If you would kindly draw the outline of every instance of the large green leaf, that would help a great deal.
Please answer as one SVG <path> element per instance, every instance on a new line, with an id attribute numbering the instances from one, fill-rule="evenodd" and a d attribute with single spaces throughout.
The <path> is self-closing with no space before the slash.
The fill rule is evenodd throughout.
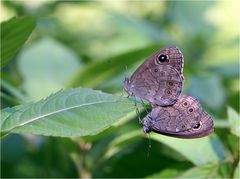
<path id="1" fill-rule="evenodd" d="M 12 114 L 18 110 L 22 107 L 24 106 L 21 105 L 17 105 L 19 106 L 11 107 L 13 108 L 8 107 L 2 110 L 1 111 L 1 116 L 0 120 L 1 119 L 0 121 L 1 127 L 2 125 L 5 120 L 6 119 Z"/>
<path id="2" fill-rule="evenodd" d="M 179 178 L 205 178 L 203 179 L 211 178 L 209 179 L 214 178 L 221 178 L 221 177 L 218 172 L 219 166 L 220 165 L 214 164 L 204 164 L 206 165 L 202 165 L 194 167 L 193 168 L 188 170 L 178 177 Z"/>
<path id="3" fill-rule="evenodd" d="M 168 168 L 166 169 L 161 171 L 153 174 L 146 177 L 144 178 L 173 178 L 177 176 L 178 176 L 181 171 L 178 170 L 174 168 Z"/>
<path id="4" fill-rule="evenodd" d="M 178 152 L 182 155 L 187 159 L 196 165 L 199 165 L 204 164 L 210 162 L 217 163 L 226 159 L 228 159 L 231 157 L 229 153 L 224 147 L 219 139 L 214 135 L 202 138 L 194 139 L 183 139 L 175 138 L 157 134 L 155 133 L 151 133 L 150 138 L 166 145 Z M 109 158 L 117 153 L 121 150 L 121 146 L 122 146 L 127 142 L 132 140 L 136 140 L 137 137 L 148 137 L 148 135 L 144 135 L 144 133 L 143 132 L 139 130 L 135 130 L 125 134 L 111 141 L 109 149 L 102 158 Z"/>
<path id="5" fill-rule="evenodd" d="M 228 119 L 230 123 L 231 127 L 231 133 L 235 134 L 236 136 L 240 137 L 240 117 L 239 115 L 233 108 L 229 107 L 227 108 L 228 118 Z"/>
<path id="6" fill-rule="evenodd" d="M 2 123 L 1 129 L 3 133 L 11 132 L 14 133 L 28 133 L 50 136 L 62 136 L 60 137 L 79 136 L 94 135 L 111 126 L 111 125 L 127 115 L 134 112 L 134 103 L 125 98 L 123 98 L 91 89 L 81 88 L 73 89 L 64 90 L 52 95 L 46 99 L 35 103 L 26 105 L 18 109 L 13 113 L 4 115 L 6 120 L 1 119 Z"/>
<path id="7" fill-rule="evenodd" d="M 240 177 L 240 162 L 238 162 L 238 164 L 236 168 L 235 169 L 233 178 L 235 179 L 239 179 Z"/>
<path id="8" fill-rule="evenodd" d="M 25 16 L 24 17 L 14 18 L 2 23 L 1 24 L 1 67 L 3 66 L 17 53 L 24 43 L 28 38 L 34 28 L 36 24 L 35 17 Z"/>
<path id="9" fill-rule="evenodd" d="M 181 139 L 160 135 L 153 133 L 155 134 L 151 134 L 151 138 L 164 144 L 172 148 L 177 151 L 188 159 L 196 165 L 206 164 L 204 163 L 212 162 L 216 163 L 224 160 L 225 159 L 229 159 L 229 157 L 231 157 L 229 153 L 224 147 L 219 139 L 214 135 L 213 135 L 206 137 L 194 139 Z"/>
<path id="10" fill-rule="evenodd" d="M 163 170 L 158 173 L 156 173 L 145 178 L 185 178 L 204 178 L 202 179 L 211 178 L 221 178 L 221 177 L 218 172 L 219 168 L 219 165 L 217 164 L 203 164 L 205 165 L 200 165 L 192 168 L 184 172 L 179 175 L 180 171 L 177 170 L 172 168 Z"/>
<path id="11" fill-rule="evenodd" d="M 67 86 L 74 87 L 80 86 L 91 87 L 95 87 L 108 80 L 125 71 L 126 67 L 130 67 L 135 63 L 148 56 L 154 52 L 159 49 L 160 45 L 154 45 L 144 48 L 136 50 L 113 57 L 102 60 L 95 62 L 94 62 L 79 70 L 72 79 L 68 82 Z"/>

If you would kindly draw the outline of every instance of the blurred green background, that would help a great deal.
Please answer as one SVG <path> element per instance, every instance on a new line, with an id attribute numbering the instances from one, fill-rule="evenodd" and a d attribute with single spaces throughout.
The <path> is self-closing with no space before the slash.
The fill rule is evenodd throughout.
<path id="1" fill-rule="evenodd" d="M 59 138 L 25 135 L 9 135 L 1 140 L 1 177 L 104 177 L 177 177 L 224 178 L 237 177 L 237 166 L 239 162 L 239 136 L 231 132 L 231 116 L 237 115 L 236 119 L 239 120 L 239 50 L 239 21 L 238 13 L 240 5 L 239 1 L 123 1 L 119 2 L 111 1 L 81 1 L 77 2 L 51 1 L 1 1 L 1 22 L 16 16 L 30 15 L 37 18 L 37 25 L 30 37 L 18 54 L 1 70 L 1 109 L 32 101 L 37 101 L 60 89 L 79 86 L 92 88 L 115 94 L 122 94 L 122 82 L 125 76 L 129 76 L 144 59 L 160 48 L 172 45 L 179 46 L 185 58 L 184 74 L 185 78 L 184 93 L 197 97 L 203 106 L 213 117 L 215 121 L 215 142 L 211 141 L 214 150 L 219 158 L 218 162 L 213 161 L 194 163 L 190 156 L 196 157 L 199 153 L 194 151 L 187 157 L 182 152 L 189 143 L 182 141 L 174 147 L 156 140 L 151 140 L 151 148 L 148 158 L 149 136 L 136 135 L 130 131 L 143 131 L 136 117 L 132 120 L 128 120 L 95 136 L 78 138 Z M 199 158 L 204 157 L 204 145 Z M 171 143 L 173 139 L 160 136 Z M 194 141 L 197 149 L 198 141 Z M 239 125 L 239 121 L 235 125 Z"/>

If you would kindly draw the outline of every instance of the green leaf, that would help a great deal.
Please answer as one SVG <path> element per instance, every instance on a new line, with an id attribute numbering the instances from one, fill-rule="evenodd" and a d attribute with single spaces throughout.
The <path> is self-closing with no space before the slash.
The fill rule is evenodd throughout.
<path id="1" fill-rule="evenodd" d="M 230 63 L 229 62 L 225 64 L 212 65 L 207 67 L 209 71 L 211 71 L 217 73 L 223 77 L 224 78 L 230 78 L 228 79 L 238 78 L 239 76 L 239 67 L 238 63 L 232 63 L 234 62 Z"/>
<path id="2" fill-rule="evenodd" d="M 187 159 L 196 165 L 201 165 L 210 162 L 217 163 L 226 159 L 231 159 L 232 156 L 230 154 L 224 147 L 219 139 L 214 135 L 196 139 L 182 139 L 160 135 L 155 133 L 151 133 L 150 135 L 150 139 L 152 139 L 162 143 L 173 149 L 181 154 Z M 105 154 L 103 157 L 104 159 L 109 158 L 117 153 L 121 150 L 121 146 L 122 146 L 127 142 L 132 140 L 136 140 L 139 137 L 149 137 L 142 132 L 143 131 L 138 130 L 134 130 L 119 137 L 111 141 L 109 149 Z"/>
<path id="3" fill-rule="evenodd" d="M 215 76 L 211 75 L 212 76 L 204 77 L 192 76 L 192 78 L 190 80 L 189 90 L 189 94 L 197 98 L 209 107 L 215 110 L 216 110 L 220 109 L 223 105 L 225 101 L 225 93 L 224 88 L 220 80 L 219 76 Z"/>
<path id="4" fill-rule="evenodd" d="M 228 115 L 228 119 L 230 123 L 231 127 L 231 133 L 239 137 L 240 137 L 240 121 L 239 123 L 240 118 L 239 114 L 232 108 L 229 106 L 228 105 L 227 111 Z"/>
<path id="5" fill-rule="evenodd" d="M 222 161 L 227 158 L 231 157 L 229 153 L 224 149 L 224 147 L 219 139 L 214 135 L 209 136 L 201 138 L 193 139 L 180 139 L 161 135 L 153 133 L 152 135 L 151 133 L 151 138 L 164 144 L 172 148 L 177 151 L 184 156 L 189 160 L 196 165 L 206 164 L 204 163 L 212 162 L 216 163 Z"/>
<path id="6" fill-rule="evenodd" d="M 2 67 L 18 52 L 30 35 L 36 24 L 36 21 L 34 17 L 28 16 L 23 16 L 25 17 L 13 18 L 5 22 L 1 23 L 1 67 Z"/>
<path id="7" fill-rule="evenodd" d="M 19 106 L 11 107 L 13 108 L 8 107 L 2 110 L 1 109 L 1 114 L 0 123 L 2 127 L 3 122 L 12 114 L 18 110 L 18 109 L 22 107 L 22 105 L 17 105 Z"/>
<path id="8" fill-rule="evenodd" d="M 178 177 L 179 178 L 221 178 L 221 177 L 218 173 L 219 165 L 215 164 L 206 164 L 204 165 L 200 165 L 192 168 L 188 170 Z"/>
<path id="9" fill-rule="evenodd" d="M 176 169 L 172 168 L 167 168 L 169 169 L 162 170 L 161 172 L 152 174 L 152 175 L 145 177 L 146 178 L 173 178 L 177 176 L 178 176 L 178 175 L 180 171 Z"/>
<path id="10" fill-rule="evenodd" d="M 236 168 L 235 169 L 233 178 L 235 179 L 239 179 L 240 177 L 240 162 L 238 162 L 238 164 Z"/>
<path id="11" fill-rule="evenodd" d="M 122 118 L 131 113 L 134 112 L 134 102 L 130 102 L 129 99 L 123 98 L 91 89 L 82 88 L 63 90 L 50 96 L 46 99 L 32 104 L 26 105 L 16 111 L 6 118 L 1 126 L 2 132 L 6 132 L 43 135 L 48 136 L 59 136 L 63 137 L 78 136 L 94 135 L 109 127 Z"/>
<path id="12" fill-rule="evenodd" d="M 18 69 L 24 80 L 23 87 L 26 92 L 32 99 L 36 101 L 43 98 L 48 96 L 52 93 L 56 92 L 63 88 L 64 88 L 64 83 L 79 69 L 80 65 L 79 60 L 75 53 L 69 49 L 58 42 L 50 38 L 45 38 L 38 41 L 32 45 L 28 48 L 24 49 L 19 56 Z M 42 55 L 35 55 L 40 54 Z"/>
<path id="13" fill-rule="evenodd" d="M 208 8 L 209 7 L 210 7 L 213 2 L 209 1 L 210 2 L 200 1 L 196 2 L 192 1 L 171 1 L 167 2 L 170 6 L 167 8 L 170 10 L 166 11 L 171 14 L 169 15 L 172 19 L 174 26 L 176 26 L 183 32 L 190 37 L 198 32 L 203 32 L 210 31 L 212 27 L 208 24 L 204 18 L 204 15 Z"/>
<path id="14" fill-rule="evenodd" d="M 74 76 L 67 84 L 67 86 L 72 87 L 82 86 L 87 87 L 95 87 L 112 78 L 119 74 L 120 74 L 126 70 L 126 67 L 130 67 L 135 63 L 145 58 L 151 54 L 155 51 L 159 49 L 160 45 L 153 45 L 145 48 L 139 49 L 113 57 L 102 60 L 97 61 L 92 63 L 88 65 L 84 68 L 80 69 Z"/>
<path id="15" fill-rule="evenodd" d="M 14 96 L 19 103 L 24 103 L 28 101 L 29 99 L 23 94 L 22 93 L 20 90 L 13 86 L 9 83 L 6 81 L 2 79 L 1 84 L 3 89 L 4 89 Z"/>
<path id="16" fill-rule="evenodd" d="M 1 111 L 0 125 L 1 127 L 1 137 L 6 135 L 7 133 L 8 132 L 4 132 L 2 129 L 2 125 L 7 118 L 12 114 L 17 111 L 24 106 L 20 105 L 17 105 L 19 106 L 11 107 L 13 108 L 8 107 L 2 110 Z"/>
<path id="17" fill-rule="evenodd" d="M 133 130 L 135 131 L 129 132 L 116 138 L 112 140 L 109 144 L 108 150 L 106 152 L 102 157 L 101 159 L 104 160 L 106 160 L 117 154 L 117 153 L 121 151 L 123 146 L 130 141 L 135 140 L 141 139 L 139 138 L 144 135 L 142 131 L 137 130 Z"/>

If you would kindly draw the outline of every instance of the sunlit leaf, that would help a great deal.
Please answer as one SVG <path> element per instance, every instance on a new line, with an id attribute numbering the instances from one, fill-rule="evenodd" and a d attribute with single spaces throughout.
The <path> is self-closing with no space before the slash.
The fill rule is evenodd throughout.
<path id="1" fill-rule="evenodd" d="M 210 162 L 214 162 L 216 163 L 222 161 L 227 158 L 231 157 L 229 153 L 224 147 L 219 139 L 214 135 L 206 137 L 195 139 L 181 139 L 170 137 L 165 136 L 157 134 L 151 134 L 151 138 L 160 142 L 172 148 L 177 151 L 185 157 L 196 165 L 199 165 L 204 164 Z"/>
<path id="2" fill-rule="evenodd" d="M 46 99 L 32 104 L 26 105 L 7 117 L 1 126 L 2 132 L 6 132 L 44 135 L 49 136 L 62 136 L 60 137 L 79 136 L 94 135 L 109 127 L 116 122 L 130 113 L 134 111 L 134 103 L 125 98 L 126 99 L 120 97 L 94 90 L 82 88 L 72 89 L 64 90 L 52 95 Z"/>
<path id="3" fill-rule="evenodd" d="M 181 2 L 176 1 L 178 2 L 168 2 L 169 4 L 169 8 L 170 18 L 171 16 L 174 24 L 178 26 L 176 27 L 183 29 L 181 30 L 187 34 L 187 35 L 191 35 L 193 33 L 210 31 L 212 27 L 208 25 L 204 18 L 204 14 L 211 5 L 214 2 L 208 2 L 200 1 L 196 3 L 197 2 L 190 1 L 192 2 L 186 1 Z"/>
<path id="4" fill-rule="evenodd" d="M 238 162 L 238 164 L 236 168 L 235 169 L 233 178 L 235 179 L 239 179 L 240 177 L 240 162 Z"/>
<path id="5" fill-rule="evenodd" d="M 228 117 L 231 127 L 231 133 L 235 134 L 236 135 L 239 137 L 240 137 L 240 117 L 239 115 L 233 108 L 229 107 L 227 109 Z"/>
<path id="6" fill-rule="evenodd" d="M 58 42 L 50 38 L 44 38 L 27 48 L 22 51 L 19 57 L 18 69 L 23 78 L 24 82 L 23 87 L 32 100 L 38 100 L 43 98 L 63 88 L 65 83 L 69 78 L 71 76 L 76 72 L 76 70 L 80 68 L 80 62 L 76 54 L 69 49 Z"/>
<path id="7" fill-rule="evenodd" d="M 225 159 L 230 159 L 230 156 L 231 157 L 229 153 L 224 147 L 219 139 L 214 135 L 202 138 L 194 139 L 183 139 L 175 138 L 157 134 L 155 133 L 151 133 L 150 138 L 166 145 L 178 152 L 186 158 L 196 165 L 199 165 L 204 164 L 210 162 L 214 162 L 216 163 L 224 160 Z M 125 143 L 132 140 L 136 139 L 138 137 L 148 137 L 140 130 L 136 130 L 138 131 L 132 131 L 121 136 L 111 141 L 110 146 L 111 146 L 108 151 L 105 155 L 104 158 L 108 158 L 112 156 L 121 150 L 121 146 Z"/>
<path id="8" fill-rule="evenodd" d="M 177 176 L 179 176 L 177 175 L 181 172 L 176 169 L 172 168 L 168 168 L 158 173 L 156 173 L 146 177 L 144 178 L 173 178 Z"/>
<path id="9" fill-rule="evenodd" d="M 12 114 L 18 110 L 18 109 L 22 107 L 20 104 L 19 106 L 11 107 L 13 108 L 8 107 L 2 110 L 1 111 L 1 116 L 0 120 L 1 119 L 0 121 L 1 127 L 2 125 L 5 120 L 6 119 Z"/>
<path id="10" fill-rule="evenodd" d="M 193 168 L 188 170 L 179 176 L 178 178 L 207 178 L 205 179 L 210 178 L 208 179 L 217 178 L 221 178 L 221 177 L 218 173 L 219 166 L 216 164 L 204 164 L 206 165 L 201 165 L 194 167 Z"/>
<path id="11" fill-rule="evenodd" d="M 23 45 L 30 35 L 36 24 L 35 18 L 30 16 L 23 16 L 25 17 L 13 18 L 11 19 L 2 23 L 1 24 L 1 67 L 3 67 L 19 50 Z"/>

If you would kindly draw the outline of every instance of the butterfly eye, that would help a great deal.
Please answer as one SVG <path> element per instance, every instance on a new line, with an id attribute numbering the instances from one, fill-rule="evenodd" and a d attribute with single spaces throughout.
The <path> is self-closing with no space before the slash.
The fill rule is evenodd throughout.
<path id="1" fill-rule="evenodd" d="M 158 69 L 154 69 L 154 72 L 158 72 Z"/>
<path id="2" fill-rule="evenodd" d="M 158 56 L 158 60 L 162 63 L 165 62 L 169 62 L 167 55 L 162 54 Z"/>
<path id="3" fill-rule="evenodd" d="M 201 127 L 201 122 L 199 122 L 192 128 L 195 130 L 199 130 Z"/>

